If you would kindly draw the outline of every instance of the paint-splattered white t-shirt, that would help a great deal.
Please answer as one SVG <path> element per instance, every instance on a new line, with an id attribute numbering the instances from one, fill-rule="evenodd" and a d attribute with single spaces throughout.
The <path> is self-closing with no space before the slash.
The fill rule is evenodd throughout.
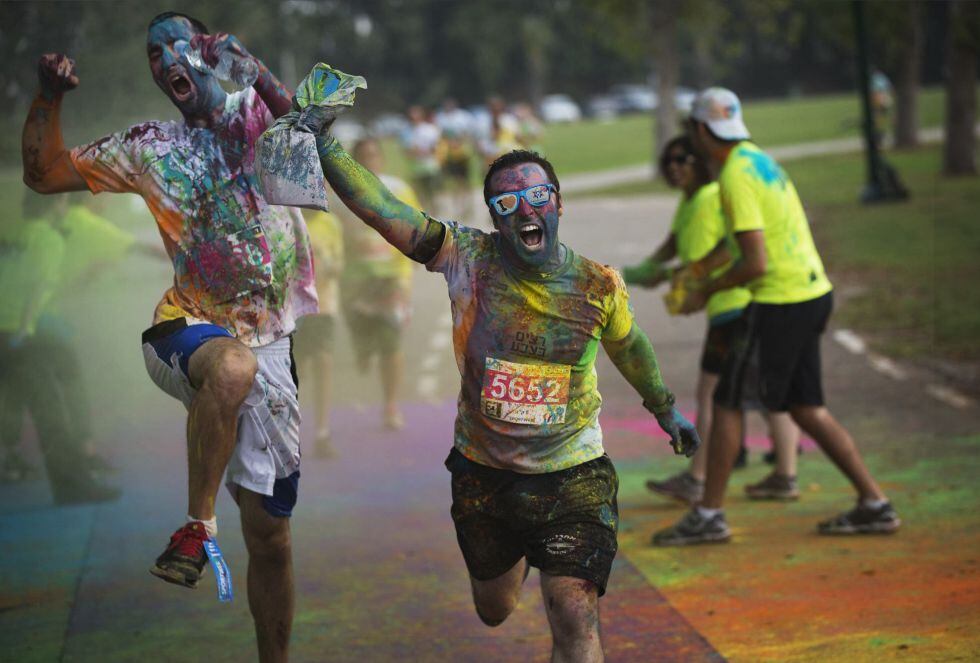
<path id="1" fill-rule="evenodd" d="M 71 150 L 72 162 L 92 192 L 125 192 L 141 194 L 154 217 L 175 270 L 174 283 L 155 309 L 154 322 L 189 315 L 224 327 L 252 347 L 268 344 L 294 331 L 296 317 L 318 311 L 309 236 L 301 214 L 297 209 L 267 204 L 262 195 L 254 168 L 254 142 L 274 119 L 264 103 L 252 89 L 228 95 L 222 117 L 215 128 L 193 128 L 182 122 L 147 122 Z"/>

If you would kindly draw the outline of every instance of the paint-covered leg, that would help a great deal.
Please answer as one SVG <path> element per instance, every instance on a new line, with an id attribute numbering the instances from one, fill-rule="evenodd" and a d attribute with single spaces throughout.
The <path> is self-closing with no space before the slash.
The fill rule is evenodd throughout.
<path id="1" fill-rule="evenodd" d="M 541 578 L 542 593 L 553 639 L 551 662 L 597 663 L 604 660 L 599 629 L 598 588 L 590 581 L 574 577 L 554 576 L 542 573 Z"/>
<path id="2" fill-rule="evenodd" d="M 500 625 L 513 611 L 519 603 L 522 587 L 530 568 L 526 560 L 522 558 L 509 570 L 499 577 L 486 581 L 477 580 L 471 577 L 471 581 L 474 604 L 477 613 L 483 623 L 492 627 Z"/>

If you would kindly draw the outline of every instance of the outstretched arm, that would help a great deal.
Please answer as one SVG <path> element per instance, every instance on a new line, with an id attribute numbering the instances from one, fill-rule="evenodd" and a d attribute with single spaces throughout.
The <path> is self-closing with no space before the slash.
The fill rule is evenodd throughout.
<path id="1" fill-rule="evenodd" d="M 23 182 L 37 193 L 52 193 L 87 190 L 86 182 L 79 174 L 72 163 L 68 151 L 65 146 L 60 124 L 60 113 L 64 92 L 72 89 L 80 83 L 74 69 L 74 61 L 62 54 L 45 54 L 39 59 L 38 70 L 40 88 L 30 108 L 22 133 Z"/>
<path id="2" fill-rule="evenodd" d="M 652 255 L 636 265 L 624 267 L 622 273 L 625 283 L 649 287 L 653 287 L 670 278 L 670 270 L 666 267 L 666 263 L 676 256 L 676 236 L 671 232 Z"/>
<path id="3" fill-rule="evenodd" d="M 327 181 L 348 208 L 363 221 L 377 231 L 390 243 L 410 258 L 419 262 L 428 262 L 442 245 L 445 226 L 396 198 L 375 175 L 354 160 L 331 135 L 319 135 L 316 140 L 322 168 Z"/>
<path id="4" fill-rule="evenodd" d="M 691 457 L 700 445 L 700 440 L 693 425 L 674 408 L 674 397 L 664 384 L 653 347 L 645 333 L 634 323 L 626 337 L 616 341 L 603 340 L 603 345 L 611 360 L 630 385 L 642 396 L 644 405 L 656 418 L 660 426 L 671 438 L 671 445 L 676 453 Z"/>

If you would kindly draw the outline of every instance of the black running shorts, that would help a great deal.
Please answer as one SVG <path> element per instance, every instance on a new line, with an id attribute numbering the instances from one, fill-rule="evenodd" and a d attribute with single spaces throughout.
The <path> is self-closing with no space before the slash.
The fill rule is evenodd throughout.
<path id="1" fill-rule="evenodd" d="M 445 462 L 452 475 L 452 514 L 458 541 L 470 575 L 477 580 L 491 580 L 504 574 L 524 556 L 532 566 L 549 575 L 580 578 L 592 582 L 603 595 L 617 547 L 618 508 L 617 504 L 618 476 L 607 455 L 565 470 L 542 474 L 521 474 L 489 467 L 470 461 L 453 448 Z"/>
<path id="2" fill-rule="evenodd" d="M 732 339 L 731 351 L 725 362 L 714 395 L 715 404 L 734 409 L 742 409 L 746 401 L 758 400 L 767 410 L 775 412 L 785 411 L 794 406 L 818 406 L 824 404 L 821 373 L 820 338 L 826 327 L 833 305 L 832 292 L 812 300 L 790 304 L 751 304 L 740 319 Z"/>
<path id="3" fill-rule="evenodd" d="M 701 370 L 706 373 L 714 375 L 720 374 L 724 366 L 725 360 L 731 349 L 733 338 L 739 327 L 740 317 L 713 326 L 709 325 L 706 335 L 700 364 Z"/>

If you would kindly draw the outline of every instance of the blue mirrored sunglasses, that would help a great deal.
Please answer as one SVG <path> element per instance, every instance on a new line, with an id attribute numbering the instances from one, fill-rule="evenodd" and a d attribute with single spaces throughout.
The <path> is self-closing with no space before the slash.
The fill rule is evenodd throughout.
<path id="1" fill-rule="evenodd" d="M 551 193 L 556 190 L 553 184 L 541 184 L 532 186 L 520 191 L 502 193 L 492 197 L 487 202 L 488 206 L 502 216 L 507 216 L 516 211 L 522 198 L 528 202 L 531 206 L 538 207 L 545 205 L 550 201 Z"/>

